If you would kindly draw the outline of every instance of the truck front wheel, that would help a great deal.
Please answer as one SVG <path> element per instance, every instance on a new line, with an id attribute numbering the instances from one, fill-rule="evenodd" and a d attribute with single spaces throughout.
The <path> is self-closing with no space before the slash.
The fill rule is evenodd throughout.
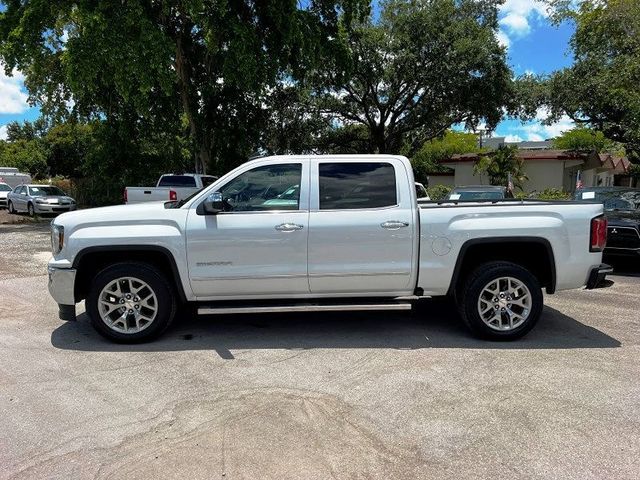
<path id="1" fill-rule="evenodd" d="M 530 331 L 538 321 L 543 309 L 543 297 L 540 284 L 535 276 L 525 268 L 510 262 L 492 262 L 480 266 L 467 278 L 460 296 L 459 308 L 462 319 L 476 336 L 493 340 L 513 340 L 521 337 Z"/>
<path id="2" fill-rule="evenodd" d="M 111 340 L 122 343 L 137 343 L 150 340 L 158 336 L 168 328 L 175 316 L 176 302 L 172 288 L 163 274 L 151 265 L 140 263 L 120 263 L 104 268 L 93 280 L 90 292 L 86 300 L 86 308 L 94 328 L 102 335 Z"/>

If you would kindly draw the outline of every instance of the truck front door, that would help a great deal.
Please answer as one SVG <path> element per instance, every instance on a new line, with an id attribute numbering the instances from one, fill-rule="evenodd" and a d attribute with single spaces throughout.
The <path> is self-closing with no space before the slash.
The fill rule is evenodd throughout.
<path id="1" fill-rule="evenodd" d="M 309 163 L 283 160 L 259 166 L 249 167 L 217 189 L 223 196 L 226 206 L 225 211 L 214 215 L 198 215 L 195 206 L 190 210 L 187 221 L 187 253 L 191 286 L 197 297 L 204 299 L 215 299 L 220 297 L 285 296 L 289 294 L 309 294 L 307 275 L 307 257 L 309 178 Z"/>

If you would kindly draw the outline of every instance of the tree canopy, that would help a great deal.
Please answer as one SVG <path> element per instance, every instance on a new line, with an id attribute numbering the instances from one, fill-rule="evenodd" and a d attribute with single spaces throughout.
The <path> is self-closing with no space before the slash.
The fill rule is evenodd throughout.
<path id="1" fill-rule="evenodd" d="M 402 148 L 415 153 L 427 140 L 442 135 L 452 124 L 461 123 L 474 127 L 483 119 L 491 129 L 499 120 L 510 93 L 511 73 L 506 63 L 505 52 L 496 39 L 498 6 L 500 1 L 452 0 L 419 1 L 389 0 L 384 3 L 379 19 L 375 23 L 371 16 L 347 30 L 340 30 L 340 41 L 345 45 L 346 63 L 330 63 L 318 71 L 318 98 L 323 112 L 352 133 L 356 142 L 362 142 L 362 133 L 366 132 L 367 152 L 376 153 L 399 152 Z"/>
<path id="2" fill-rule="evenodd" d="M 552 112 L 551 121 L 565 114 L 581 125 L 590 126 L 602 132 L 609 139 L 621 143 L 632 160 L 640 161 L 640 3 L 636 0 L 609 0 L 605 2 L 596 0 L 585 0 L 577 3 L 564 0 L 553 0 L 551 3 L 556 21 L 568 20 L 575 23 L 576 29 L 570 43 L 574 54 L 574 65 L 552 74 L 547 80 L 547 88 L 543 102 L 550 106 Z"/>

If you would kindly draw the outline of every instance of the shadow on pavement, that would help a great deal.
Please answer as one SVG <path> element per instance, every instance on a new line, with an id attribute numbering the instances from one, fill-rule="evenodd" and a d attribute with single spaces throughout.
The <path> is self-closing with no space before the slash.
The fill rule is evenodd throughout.
<path id="1" fill-rule="evenodd" d="M 223 359 L 234 359 L 232 350 L 261 349 L 371 348 L 409 349 L 442 348 L 497 349 L 559 349 L 582 348 L 614 348 L 622 345 L 619 341 L 592 327 L 583 324 L 547 306 L 539 323 L 529 335 L 515 342 L 490 342 L 473 338 L 457 318 L 454 305 L 441 300 L 422 301 L 411 313 L 391 312 L 276 314 L 193 317 L 184 316 L 176 319 L 174 327 L 154 342 L 135 345 L 121 345 L 112 343 L 99 336 L 93 329 L 86 314 L 79 315 L 77 322 L 64 323 L 51 334 L 52 346 L 62 349 L 84 351 L 158 351 L 213 350 Z"/>

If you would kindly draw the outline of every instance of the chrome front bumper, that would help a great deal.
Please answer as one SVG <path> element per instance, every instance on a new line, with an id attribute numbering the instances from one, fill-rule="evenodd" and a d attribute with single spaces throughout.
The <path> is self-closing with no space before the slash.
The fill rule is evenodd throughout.
<path id="1" fill-rule="evenodd" d="M 51 295 L 59 305 L 75 305 L 74 285 L 75 283 L 76 269 L 64 269 L 52 267 L 48 267 L 48 288 Z"/>

